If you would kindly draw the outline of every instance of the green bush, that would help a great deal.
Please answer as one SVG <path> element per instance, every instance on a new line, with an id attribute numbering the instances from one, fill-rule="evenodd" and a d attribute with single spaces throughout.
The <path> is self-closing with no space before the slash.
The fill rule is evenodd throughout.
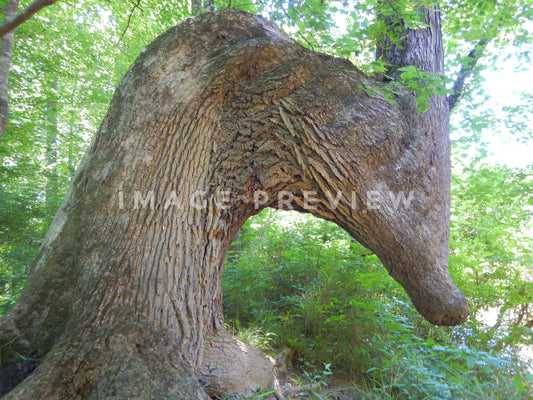
<path id="1" fill-rule="evenodd" d="M 325 365 L 338 375 L 351 380 L 360 388 L 362 395 L 370 399 L 471 399 L 482 398 L 486 399 L 529 398 L 532 394 L 531 375 L 526 374 L 511 346 L 495 352 L 490 341 L 476 339 L 482 336 L 482 329 L 476 325 L 457 328 L 433 327 L 417 314 L 402 288 L 389 277 L 377 258 L 334 225 L 308 216 L 280 214 L 271 211 L 265 211 L 245 224 L 241 234 L 240 250 L 230 255 L 223 279 L 224 309 L 227 318 L 244 337 L 251 336 L 265 349 L 290 347 L 292 366 L 313 377 Z"/>

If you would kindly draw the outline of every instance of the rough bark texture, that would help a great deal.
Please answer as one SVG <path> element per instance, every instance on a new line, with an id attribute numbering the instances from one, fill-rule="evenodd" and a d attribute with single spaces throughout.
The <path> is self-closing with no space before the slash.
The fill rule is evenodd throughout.
<path id="1" fill-rule="evenodd" d="M 1 38 L 0 53 L 0 140 L 7 126 L 7 121 L 9 112 L 8 93 L 8 88 L 9 74 L 13 51 L 14 32 L 12 29 Z M 3 10 L 4 20 L 10 20 L 16 15 L 18 8 L 19 0 L 9 0 L 9 2 Z"/>
<path id="2" fill-rule="evenodd" d="M 205 379 L 205 365 L 218 364 L 206 341 L 223 335 L 220 282 L 227 248 L 245 220 L 265 207 L 279 207 L 278 192 L 291 191 L 295 208 L 335 222 L 379 256 L 391 275 L 403 285 L 424 317 L 435 324 L 459 324 L 469 315 L 465 299 L 452 282 L 447 269 L 448 250 L 450 165 L 447 104 L 441 99 L 432 99 L 432 111 L 417 115 L 412 97 L 406 96 L 395 105 L 361 88 L 373 88 L 373 82 L 345 61 L 312 52 L 298 45 L 266 20 L 238 11 L 226 10 L 186 20 L 162 35 L 146 48 L 121 81 L 106 116 L 45 239 L 20 300 L 1 321 L 0 344 L 11 343 L 12 356 L 5 362 L 4 390 L 18 383 L 5 399 L 141 399 L 199 399 L 207 397 L 197 379 Z M 220 340 L 215 353 L 245 361 L 248 353 L 229 340 L 227 346 Z M 388 192 L 415 193 L 410 207 L 396 208 Z M 427 42 L 426 57 L 441 59 L 439 40 Z M 364 200 L 372 190 L 382 193 L 379 210 L 369 206 Z M 316 209 L 305 209 L 305 191 L 314 191 Z M 32 359 L 31 364 L 18 365 L 14 351 Z M 256 191 L 265 192 L 269 200 L 257 207 Z M 34 365 L 36 369 L 23 381 L 18 382 Z M 426 35 L 440 35 L 435 25 Z M 330 201 L 342 192 L 335 208 Z M 359 202 L 354 210 L 352 192 Z"/>
<path id="3" fill-rule="evenodd" d="M 248 345 L 230 336 L 222 336 L 209 339 L 205 344 L 204 355 L 198 374 L 199 381 L 209 396 L 230 399 L 239 399 L 243 396 L 249 397 L 259 389 L 268 389 L 277 388 L 274 369 L 274 360 L 268 357 L 259 350 Z"/>

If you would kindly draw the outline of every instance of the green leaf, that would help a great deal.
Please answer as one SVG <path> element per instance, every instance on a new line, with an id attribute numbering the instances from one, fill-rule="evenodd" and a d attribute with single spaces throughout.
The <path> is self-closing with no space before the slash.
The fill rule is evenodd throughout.
<path id="1" fill-rule="evenodd" d="M 466 361 L 467 368 L 471 370 L 475 367 L 476 363 L 476 357 L 472 356 L 467 356 Z"/>

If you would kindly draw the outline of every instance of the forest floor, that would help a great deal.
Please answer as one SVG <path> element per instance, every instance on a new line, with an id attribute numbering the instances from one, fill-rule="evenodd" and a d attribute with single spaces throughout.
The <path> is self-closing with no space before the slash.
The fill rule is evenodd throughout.
<path id="1" fill-rule="evenodd" d="M 301 371 L 290 369 L 283 373 L 278 373 L 278 379 L 284 399 L 313 399 L 336 400 L 359 400 L 363 398 L 361 391 L 351 383 L 337 376 L 329 376 L 326 378 L 313 379 L 314 377 Z"/>

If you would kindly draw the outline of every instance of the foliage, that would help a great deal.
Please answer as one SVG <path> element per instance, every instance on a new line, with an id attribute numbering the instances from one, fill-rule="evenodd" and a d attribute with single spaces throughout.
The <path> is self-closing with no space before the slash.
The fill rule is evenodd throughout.
<path id="1" fill-rule="evenodd" d="M 510 398 L 525 399 L 531 397 L 532 381 L 533 376 L 521 370 L 515 370 L 508 374 L 508 369 L 512 367 L 517 368 L 517 361 L 507 354 L 458 345 L 449 337 L 441 331 L 436 339 L 429 337 L 425 340 L 407 331 L 402 335 L 397 335 L 394 339 L 376 343 L 376 348 L 384 362 L 379 366 L 366 371 L 369 377 L 369 398 L 417 398 L 450 399 L 466 398 L 471 399 L 506 399 Z"/>
<path id="2" fill-rule="evenodd" d="M 473 320 L 482 321 L 489 311 L 497 316 L 494 326 L 487 334 L 492 340 L 500 341 L 500 345 L 519 342 L 531 343 L 533 331 L 533 312 L 531 305 L 533 298 L 533 241 L 530 235 L 532 224 L 532 210 L 530 206 L 533 182 L 531 166 L 520 171 L 503 166 L 489 166 L 476 159 L 470 165 L 459 167 L 453 194 L 452 250 L 450 260 L 450 267 L 455 280 L 465 291 L 470 300 Z"/>
<path id="3" fill-rule="evenodd" d="M 460 329 L 431 328 L 419 319 L 402 289 L 388 277 L 377 258 L 336 227 L 316 219 L 298 218 L 288 224 L 268 210 L 247 223 L 242 231 L 241 248 L 230 254 L 223 282 L 225 314 L 241 339 L 268 352 L 286 345 L 292 349 L 292 365 L 301 368 L 309 381 L 327 382 L 328 371 L 343 372 L 361 387 L 365 398 L 531 398 L 531 379 L 515 356 L 518 346 L 531 343 L 533 323 L 532 297 L 533 287 L 531 224 L 532 167 L 521 170 L 486 164 L 486 141 L 498 135 L 525 142 L 531 140 L 531 94 L 522 94 L 519 102 L 495 106 L 484 86 L 483 71 L 510 61 L 522 69 L 530 67 L 532 0 L 472 1 L 441 2 L 447 76 L 428 75 L 409 65 L 402 69 L 396 88 L 383 94 L 392 102 L 400 89 L 415 93 L 422 112 L 430 95 L 446 95 L 469 63 L 479 56 L 480 60 L 469 74 L 461 103 L 453 115 L 456 166 L 453 191 L 451 273 L 467 295 L 473 312 L 470 324 Z M 59 2 L 41 12 L 17 29 L 10 80 L 10 113 L 8 129 L 0 141 L 0 316 L 13 304 L 21 290 L 40 243 L 70 181 L 75 168 L 103 116 L 117 83 L 142 48 L 160 33 L 191 15 L 187 2 L 145 0 L 135 3 L 112 0 L 94 2 Z M 348 59 L 371 76 L 386 73 L 388 66 L 374 57 L 379 41 L 386 37 L 398 44 L 405 29 L 424 27 L 416 6 L 435 2 L 369 0 L 362 2 L 323 0 L 236 0 L 229 2 L 216 0 L 215 8 L 234 7 L 269 17 L 306 47 Z M 395 23 L 384 24 L 374 17 L 377 10 Z M 0 356 L 8 356 L 9 348 L 0 349 Z M 486 320 L 492 312 L 496 318 L 489 325 Z"/>
<path id="4" fill-rule="evenodd" d="M 10 98 L 10 114 L 8 128 L 0 143 L 0 296 L 0 313 L 10 306 L 20 291 L 43 236 L 66 190 L 74 170 L 90 138 L 86 126 L 95 126 L 102 117 L 118 78 L 121 57 L 108 57 L 101 43 L 111 38 L 108 32 L 97 27 L 105 22 L 103 15 L 90 11 L 88 7 L 72 8 L 60 3 L 34 17 L 17 29 L 14 48 L 13 63 L 10 74 L 11 93 Z M 115 71 L 114 82 L 108 73 L 102 74 L 102 66 L 108 72 Z"/>
<path id="5" fill-rule="evenodd" d="M 485 327 L 475 318 L 464 328 L 437 328 L 423 322 L 410 303 L 403 289 L 390 278 L 375 256 L 354 241 L 341 229 L 327 222 L 308 217 L 266 210 L 246 223 L 238 250 L 230 254 L 223 279 L 224 311 L 236 330 L 260 333 L 271 354 L 273 348 L 291 348 L 291 366 L 304 371 L 304 378 L 312 383 L 314 377 L 320 377 L 320 366 L 324 365 L 363 388 L 367 398 L 436 398 L 440 399 L 471 398 L 529 398 L 533 385 L 516 352 L 518 342 L 516 334 L 503 346 L 496 340 L 489 340 L 491 327 Z M 475 283 L 464 280 L 462 288 L 476 291 L 473 305 L 486 303 L 487 298 Z"/>

